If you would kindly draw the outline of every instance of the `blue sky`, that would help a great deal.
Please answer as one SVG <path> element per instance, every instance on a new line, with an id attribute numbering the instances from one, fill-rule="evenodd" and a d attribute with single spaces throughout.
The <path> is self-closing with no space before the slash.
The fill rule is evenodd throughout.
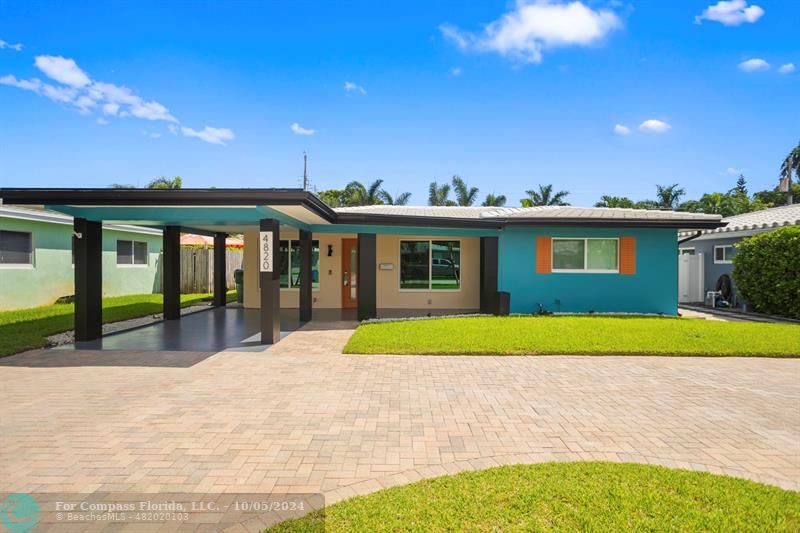
<path id="1" fill-rule="evenodd" d="M 302 152 L 308 151 L 312 184 L 321 190 L 382 177 L 389 193 L 411 191 L 413 203 L 426 203 L 428 182 L 458 174 L 485 193 L 507 194 L 511 206 L 529 189 L 548 182 L 571 192 L 571 203 L 590 206 L 604 193 L 640 199 L 654 197 L 655 184 L 681 183 L 692 198 L 706 191 L 730 189 L 739 170 L 748 177 L 752 191 L 775 186 L 780 162 L 800 137 L 800 70 L 800 45 L 795 35 L 800 3 L 784 0 L 678 1 L 602 2 L 357 2 L 53 2 L 0 0 L 0 186 L 106 186 L 114 182 L 143 185 L 157 175 L 182 175 L 185 187 L 297 187 L 302 173 Z"/>

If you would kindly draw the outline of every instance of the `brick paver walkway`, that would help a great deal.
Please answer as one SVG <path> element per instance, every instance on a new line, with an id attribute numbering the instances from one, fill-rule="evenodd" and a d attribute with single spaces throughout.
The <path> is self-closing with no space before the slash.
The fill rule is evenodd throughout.
<path id="1" fill-rule="evenodd" d="M 190 367 L 168 365 L 116 366 L 81 366 L 80 353 L 47 351 L 49 366 L 36 363 L 44 357 L 26 353 L 0 363 L 0 491 L 90 492 L 94 491 L 175 492 L 324 492 L 328 502 L 421 478 L 508 463 L 589 459 L 644 462 L 730 474 L 795 489 L 800 488 L 800 360 L 749 358 L 396 356 L 346 356 L 339 354 L 351 331 L 346 323 L 334 330 L 302 329 L 266 351 L 205 353 Z M 118 365 L 137 362 L 136 354 L 113 354 Z M 53 357 L 63 366 L 52 368 Z"/>

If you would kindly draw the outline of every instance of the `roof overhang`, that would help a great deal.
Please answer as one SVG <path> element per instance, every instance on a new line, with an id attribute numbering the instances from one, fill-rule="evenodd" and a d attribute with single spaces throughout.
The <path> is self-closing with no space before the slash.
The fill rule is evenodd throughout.
<path id="1" fill-rule="evenodd" d="M 536 215 L 528 217 L 513 217 L 497 216 L 473 218 L 453 216 L 428 216 L 358 212 L 336 212 L 314 194 L 300 189 L 165 189 L 65 188 L 2 188 L 0 192 L 0 203 L 28 205 L 45 205 L 49 208 L 72 216 L 107 222 L 162 227 L 172 224 L 195 229 L 200 233 L 225 230 L 236 231 L 255 225 L 263 218 L 274 218 L 287 225 L 307 229 L 313 226 L 336 224 L 355 226 L 361 225 L 499 230 L 506 227 L 571 227 L 584 226 L 607 227 L 644 227 L 694 230 L 719 228 L 727 224 L 718 218 L 675 217 L 653 218 L 625 217 L 621 218 L 581 216 L 577 217 Z"/>

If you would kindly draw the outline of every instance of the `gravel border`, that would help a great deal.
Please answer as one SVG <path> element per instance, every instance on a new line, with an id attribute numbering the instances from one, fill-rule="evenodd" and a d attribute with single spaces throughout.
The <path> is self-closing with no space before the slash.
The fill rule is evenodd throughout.
<path id="1" fill-rule="evenodd" d="M 120 332 L 163 321 L 163 313 L 151 315 L 120 321 L 108 323 L 102 325 L 102 335 Z M 54 347 L 74 343 L 74 330 L 64 332 L 52 335 L 47 337 L 48 344 L 47 347 Z M 212 304 L 203 304 L 186 307 L 181 309 L 181 316 L 212 309 Z"/>

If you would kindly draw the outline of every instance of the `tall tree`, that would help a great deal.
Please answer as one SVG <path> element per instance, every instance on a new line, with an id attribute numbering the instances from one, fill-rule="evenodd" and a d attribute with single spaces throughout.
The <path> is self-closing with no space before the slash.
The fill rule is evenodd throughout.
<path id="1" fill-rule="evenodd" d="M 394 197 L 391 194 L 384 190 L 380 190 L 380 197 L 383 203 L 387 205 L 407 205 L 409 200 L 410 200 L 411 194 L 410 192 L 404 192 L 399 194 Z"/>
<path id="2" fill-rule="evenodd" d="M 450 185 L 446 184 L 439 185 L 435 180 L 429 184 L 429 192 L 428 205 L 433 206 L 453 206 L 458 205 L 453 200 L 449 199 Z"/>
<path id="3" fill-rule="evenodd" d="M 492 193 L 487 195 L 485 199 L 482 203 L 482 206 L 501 207 L 505 206 L 507 200 L 505 195 L 495 195 Z"/>
<path id="4" fill-rule="evenodd" d="M 454 175 L 452 178 L 452 186 L 456 196 L 456 203 L 460 206 L 472 206 L 476 200 L 479 190 L 477 187 L 468 187 L 462 178 L 458 175 Z"/>
<path id="5" fill-rule="evenodd" d="M 748 192 L 746 179 L 743 174 L 740 174 L 734 187 L 730 192 L 732 194 L 739 194 L 748 195 Z"/>
<path id="6" fill-rule="evenodd" d="M 793 148 L 784 160 L 780 169 L 780 174 L 782 185 L 784 185 L 787 192 L 787 204 L 793 204 L 793 194 L 792 179 L 793 173 L 797 178 L 798 182 L 800 182 L 800 142 Z"/>
<path id="7" fill-rule="evenodd" d="M 658 207 L 663 208 L 672 209 L 676 208 L 679 203 L 681 197 L 685 196 L 685 190 L 679 187 L 677 183 L 668 186 L 656 185 L 657 193 L 656 192 Z"/>
<path id="8" fill-rule="evenodd" d="M 615 196 L 603 195 L 600 201 L 595 204 L 595 207 L 614 208 L 634 208 L 635 206 L 634 202 L 630 199 L 626 197 L 619 197 Z"/>
<path id="9" fill-rule="evenodd" d="M 570 204 L 563 201 L 565 197 L 569 195 L 569 191 L 559 191 L 553 194 L 553 184 L 539 185 L 538 191 L 534 190 L 526 190 L 527 198 L 523 198 L 520 202 L 522 207 L 545 206 L 565 206 Z"/>
<path id="10" fill-rule="evenodd" d="M 148 189 L 180 189 L 182 186 L 182 179 L 179 175 L 173 178 L 169 178 L 162 176 L 152 180 L 147 186 Z"/>
<path id="11" fill-rule="evenodd" d="M 346 205 L 345 195 L 345 191 L 342 189 L 329 189 L 318 193 L 319 198 L 324 202 L 330 207 L 334 208 L 338 207 L 342 207 Z"/>
<path id="12" fill-rule="evenodd" d="M 382 203 L 381 196 L 383 179 L 377 179 L 367 187 L 359 181 L 352 181 L 345 186 L 344 193 L 344 201 L 346 206 L 355 206 L 376 205 Z"/>

